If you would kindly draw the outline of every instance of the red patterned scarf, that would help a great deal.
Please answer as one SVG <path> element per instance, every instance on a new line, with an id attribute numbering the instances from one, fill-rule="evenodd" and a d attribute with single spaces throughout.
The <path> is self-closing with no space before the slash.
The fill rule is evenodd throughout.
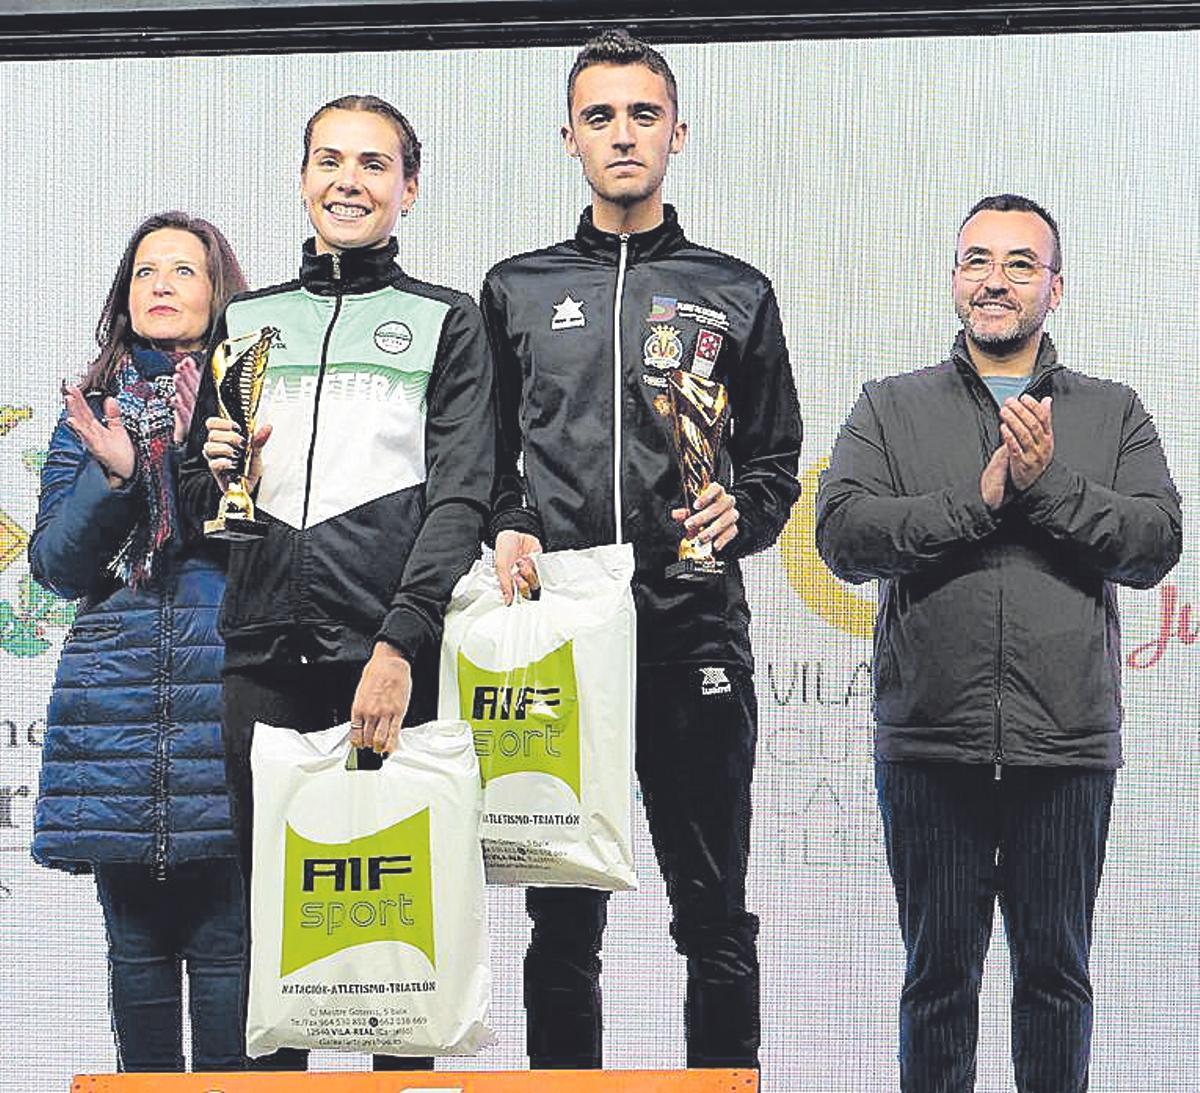
<path id="1" fill-rule="evenodd" d="M 115 373 L 115 397 L 136 452 L 135 487 L 145 499 L 145 509 L 111 563 L 112 572 L 132 587 L 137 587 L 153 576 L 158 561 L 177 534 L 178 520 L 170 457 L 174 430 L 174 365 L 189 354 L 137 348 L 122 359 Z"/>

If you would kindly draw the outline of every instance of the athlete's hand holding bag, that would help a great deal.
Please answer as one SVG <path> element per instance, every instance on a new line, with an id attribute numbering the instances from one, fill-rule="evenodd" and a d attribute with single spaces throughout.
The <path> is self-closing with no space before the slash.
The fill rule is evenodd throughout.
<path id="1" fill-rule="evenodd" d="M 636 887 L 630 831 L 636 626 L 632 594 L 633 556 L 628 544 L 540 554 L 534 559 L 542 591 L 535 601 L 518 596 L 505 606 L 493 567 L 480 560 L 457 584 L 446 616 L 442 651 L 439 714 L 467 720 L 473 729 L 484 787 L 482 836 L 489 883 L 547 886 L 585 886 L 614 891 Z"/>
<path id="2" fill-rule="evenodd" d="M 326 1048 L 399 1055 L 470 1054 L 495 1040 L 487 1023 L 491 984 L 479 839 L 480 783 L 470 730 L 462 721 L 436 721 L 403 729 L 397 748 L 376 771 L 347 769 L 353 754 L 347 725 L 309 734 L 258 724 L 255 729 L 251 756 L 254 784 L 251 977 L 247 1033 L 247 1054 L 257 1057 L 281 1047 Z"/>

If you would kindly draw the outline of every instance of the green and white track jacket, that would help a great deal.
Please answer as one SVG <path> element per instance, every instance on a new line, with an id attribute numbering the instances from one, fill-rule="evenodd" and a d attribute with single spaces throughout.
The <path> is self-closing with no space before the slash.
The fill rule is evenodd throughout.
<path id="1" fill-rule="evenodd" d="M 495 454 L 492 372 L 487 340 L 477 306 L 464 294 L 412 279 L 394 262 L 397 246 L 320 255 L 306 242 L 298 280 L 236 297 L 226 308 L 212 339 L 243 338 L 234 352 L 265 326 L 280 331 L 267 367 L 256 424 L 272 426 L 255 501 L 259 517 L 269 522 L 268 534 L 260 540 L 233 544 L 221 624 L 231 668 L 265 663 L 366 661 L 377 637 L 392 643 L 411 660 L 437 651 L 445 606 L 455 582 L 477 555 L 489 507 Z M 193 527 L 215 513 L 219 494 L 203 456 L 206 417 L 217 412 L 215 384 L 207 369 L 198 396 L 182 477 L 181 500 Z"/>

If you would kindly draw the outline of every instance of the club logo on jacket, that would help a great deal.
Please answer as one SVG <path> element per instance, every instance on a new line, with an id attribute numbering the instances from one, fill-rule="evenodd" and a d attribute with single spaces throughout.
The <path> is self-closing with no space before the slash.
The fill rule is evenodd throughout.
<path id="1" fill-rule="evenodd" d="M 381 351 L 391 354 L 399 354 L 405 352 L 411 345 L 413 338 L 412 331 L 406 323 L 398 321 L 387 321 L 378 326 L 374 333 L 374 343 Z"/>
<path id="2" fill-rule="evenodd" d="M 676 317 L 677 301 L 674 297 L 658 296 L 653 296 L 650 310 L 647 321 L 651 323 L 668 322 Z"/>
<path id="3" fill-rule="evenodd" d="M 729 693 L 733 690 L 725 668 L 718 666 L 700 668 L 701 677 L 700 686 L 702 696 L 711 696 Z"/>
<path id="4" fill-rule="evenodd" d="M 644 363 L 646 367 L 665 372 L 680 367 L 683 354 L 683 346 L 679 329 L 662 324 L 653 326 L 643 345 Z"/>
<path id="5" fill-rule="evenodd" d="M 711 377 L 723 343 L 723 336 L 708 330 L 701 329 L 698 334 L 693 356 L 691 370 L 702 377 L 707 378 Z"/>
<path id="6" fill-rule="evenodd" d="M 552 305 L 554 311 L 550 326 L 552 331 L 558 331 L 585 327 L 586 321 L 583 311 L 583 302 L 574 300 L 568 293 L 560 303 Z"/>

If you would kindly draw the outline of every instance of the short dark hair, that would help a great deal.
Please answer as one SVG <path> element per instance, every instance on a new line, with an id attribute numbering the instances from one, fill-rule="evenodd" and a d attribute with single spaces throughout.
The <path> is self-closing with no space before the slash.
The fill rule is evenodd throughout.
<path id="1" fill-rule="evenodd" d="M 376 96 L 351 94 L 342 96 L 323 105 L 309 118 L 304 131 L 304 145 L 301 169 L 302 174 L 307 164 L 313 130 L 316 123 L 324 114 L 333 110 L 362 111 L 374 113 L 387 118 L 394 125 L 400 138 L 403 170 L 405 179 L 418 177 L 421 160 L 421 144 L 411 123 L 398 109 L 388 102 Z"/>
<path id="2" fill-rule="evenodd" d="M 1062 249 L 1058 225 L 1052 215 L 1038 203 L 1022 195 L 1004 193 L 981 198 L 969 211 L 960 224 L 959 232 L 973 216 L 982 211 L 1017 211 L 1035 214 L 1043 220 L 1051 230 L 1054 244 L 1054 252 L 1050 267 L 1055 272 L 1060 272 L 1062 267 Z"/>
<path id="3" fill-rule="evenodd" d="M 673 109 L 678 117 L 678 97 L 676 80 L 670 66 L 662 54 L 643 41 L 634 37 L 624 28 L 607 29 L 586 43 L 577 56 L 569 74 L 567 86 L 567 115 L 571 118 L 573 92 L 578 75 L 586 68 L 601 64 L 627 65 L 640 64 L 662 77 L 666 85 Z"/>
<path id="4" fill-rule="evenodd" d="M 206 220 L 178 211 L 167 211 L 150 216 L 138 225 L 127 243 L 111 285 L 96 328 L 96 339 L 100 352 L 88 367 L 82 382 L 86 391 L 108 390 L 120 360 L 130 350 L 134 336 L 129 307 L 129 296 L 136 253 L 142 241 L 153 232 L 164 229 L 174 229 L 188 232 L 197 237 L 203 245 L 211 291 L 208 335 L 230 298 L 248 287 L 233 250 L 221 231 Z"/>

